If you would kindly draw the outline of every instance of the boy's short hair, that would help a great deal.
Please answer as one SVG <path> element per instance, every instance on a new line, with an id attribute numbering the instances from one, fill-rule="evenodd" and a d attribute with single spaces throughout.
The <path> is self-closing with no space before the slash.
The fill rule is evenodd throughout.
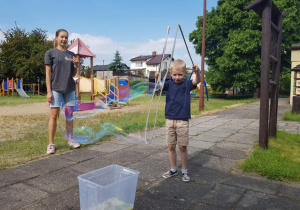
<path id="1" fill-rule="evenodd" d="M 181 68 L 185 70 L 186 70 L 186 63 L 182 60 L 178 59 L 174 61 L 173 61 L 171 65 L 170 70 L 172 70 L 174 68 Z"/>

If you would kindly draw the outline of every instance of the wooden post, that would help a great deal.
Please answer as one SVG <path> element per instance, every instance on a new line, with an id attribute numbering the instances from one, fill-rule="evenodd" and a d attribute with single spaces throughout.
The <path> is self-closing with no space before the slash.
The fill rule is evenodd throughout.
<path id="1" fill-rule="evenodd" d="M 91 88 L 92 94 L 91 100 L 94 101 L 95 97 L 94 92 L 94 83 L 93 68 L 93 57 L 90 57 L 90 66 L 91 64 L 90 70 L 91 68 L 90 73 L 91 83 L 91 87 L 92 89 Z"/>
<path id="2" fill-rule="evenodd" d="M 80 80 L 79 81 L 79 82 L 76 82 L 76 90 L 77 100 L 81 101 L 79 100 L 81 100 L 80 90 Z M 80 63 L 77 68 L 77 72 L 76 74 L 79 79 L 80 79 L 80 68 Z M 77 53 L 76 58 L 80 60 L 80 55 L 78 54 Z"/>
<path id="3" fill-rule="evenodd" d="M 40 95 L 40 83 L 38 83 L 38 95 Z"/>
<path id="4" fill-rule="evenodd" d="M 269 135 L 275 137 L 276 137 L 277 129 L 277 121 L 278 105 L 279 85 L 280 68 L 281 64 L 281 52 L 282 32 L 282 21 L 283 17 L 281 13 L 278 18 L 278 37 L 276 41 L 277 41 L 277 52 L 273 52 L 276 53 L 277 62 L 273 62 L 272 68 L 273 68 L 272 76 L 272 80 L 275 81 L 276 85 L 272 86 L 271 99 L 270 112 L 269 131 Z M 277 31 L 273 31 L 273 33 L 277 33 Z"/>
<path id="5" fill-rule="evenodd" d="M 263 9 L 262 14 L 262 34 L 261 67 L 261 88 L 260 97 L 261 95 L 260 104 L 260 111 L 259 134 L 259 146 L 267 150 L 268 146 L 268 136 L 269 118 L 268 120 L 269 112 L 269 79 L 270 59 L 270 55 L 271 33 L 271 14 L 272 0 L 267 0 Z"/>
<path id="6" fill-rule="evenodd" d="M 201 60 L 201 67 L 200 84 L 199 102 L 199 111 L 205 110 L 204 109 L 204 72 L 205 64 L 204 66 L 205 60 L 205 40 L 206 22 L 206 0 L 204 0 L 203 15 L 203 20 L 202 37 L 202 43 Z"/>
<path id="7" fill-rule="evenodd" d="M 14 97 L 14 78 L 12 78 L 12 97 Z"/>

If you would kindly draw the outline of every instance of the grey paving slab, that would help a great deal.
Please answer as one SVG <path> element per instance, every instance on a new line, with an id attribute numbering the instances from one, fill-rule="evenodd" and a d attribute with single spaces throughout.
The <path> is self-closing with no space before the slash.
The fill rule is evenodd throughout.
<path id="1" fill-rule="evenodd" d="M 160 200 L 165 202 L 163 203 L 177 203 L 181 209 L 190 209 L 192 206 L 194 204 L 208 193 L 212 187 L 212 186 L 204 184 L 198 184 L 194 182 L 185 183 L 179 178 L 172 177 L 172 178 L 162 180 L 155 185 L 145 189 L 145 194 L 137 195 L 135 205 L 135 209 L 149 209 L 145 201 L 143 204 L 143 197 L 151 198 L 151 200 L 155 206 L 149 208 L 154 209 L 159 207 L 154 204 L 159 203 L 161 209 L 168 209 L 168 205 L 160 204 Z M 179 209 L 178 207 L 175 209 Z"/>
<path id="2" fill-rule="evenodd" d="M 87 148 L 90 150 L 92 150 L 104 153 L 109 153 L 117 151 L 127 147 L 129 147 L 129 145 L 125 144 L 120 144 L 108 142 L 101 142 L 101 143 L 97 145 L 92 145 L 94 146 Z M 121 141 L 120 139 L 119 141 Z M 124 143 L 126 143 L 125 141 Z"/>
<path id="3" fill-rule="evenodd" d="M 207 184 L 214 185 L 219 182 L 227 176 L 228 174 L 225 172 L 220 171 L 215 169 L 204 167 L 200 167 L 196 165 L 189 165 L 189 174 L 192 181 L 201 184 Z"/>
<path id="4" fill-rule="evenodd" d="M 219 206 L 217 207 L 222 208 L 232 208 L 240 200 L 243 195 L 243 193 L 246 191 L 243 189 L 238 187 L 220 184 L 217 184 L 215 188 L 208 193 L 201 201 L 203 203 Z"/>
<path id="5" fill-rule="evenodd" d="M 200 134 L 202 135 L 192 136 L 190 136 L 191 141 L 192 140 L 196 140 L 209 142 L 213 143 L 222 141 L 226 138 L 224 137 L 216 136 L 212 136 L 204 134 Z"/>
<path id="6" fill-rule="evenodd" d="M 235 149 L 245 151 L 249 151 L 251 148 L 252 147 L 251 144 L 247 144 L 235 142 L 223 141 L 224 142 L 220 142 L 216 144 L 216 146 L 229 149 Z"/>
<path id="7" fill-rule="evenodd" d="M 74 186 L 64 191 L 53 194 L 50 195 L 36 202 L 30 203 L 32 204 L 22 206 L 21 210 L 71 210 L 75 210 L 80 209 L 79 190 L 78 186 Z"/>
<path id="8" fill-rule="evenodd" d="M 109 166 L 107 165 L 117 164 L 117 160 L 113 159 L 108 159 L 104 157 L 97 157 L 92 159 L 78 163 L 77 164 L 70 167 L 69 168 L 82 172 L 82 174 L 90 172 L 104 167 Z M 123 164 L 123 166 L 126 166 L 126 164 Z"/>
<path id="9" fill-rule="evenodd" d="M 247 189 L 264 193 L 272 195 L 275 195 L 279 190 L 280 186 L 280 182 L 270 181 L 265 178 L 261 177 L 257 177 L 248 175 L 238 174 L 231 174 L 222 182 L 225 184 L 235 186 L 245 189 Z"/>
<path id="10" fill-rule="evenodd" d="M 231 160 L 226 158 L 218 157 L 212 155 L 208 155 L 203 153 L 199 153 L 199 154 L 194 156 L 188 161 L 188 165 L 195 165 L 201 167 L 205 167 L 218 170 L 221 172 L 228 172 L 235 168 L 236 162 L 235 160 Z"/>
<path id="11" fill-rule="evenodd" d="M 60 158 L 63 159 L 71 160 L 72 162 L 76 162 L 76 163 L 88 160 L 104 154 L 106 153 L 95 150 L 91 149 L 95 146 L 91 146 L 86 149 L 82 150 L 73 150 L 69 152 L 63 153 L 65 154 L 60 155 Z"/>
<path id="12" fill-rule="evenodd" d="M 248 190 L 243 196 L 243 197 L 236 206 L 235 208 L 238 209 L 276 209 L 287 210 L 285 209 L 294 210 L 298 210 L 300 206 L 300 202 L 274 196 L 268 195 L 264 193 L 252 191 Z"/>
<path id="13" fill-rule="evenodd" d="M 217 206 L 213 204 L 209 204 L 201 203 L 202 202 L 198 203 L 194 206 L 193 205 L 192 210 L 220 210 L 220 207 Z"/>
<path id="14" fill-rule="evenodd" d="M 21 169 L 30 173 L 32 171 L 39 175 L 48 173 L 54 171 L 76 164 L 76 162 L 71 160 L 69 160 L 62 158 L 61 159 L 59 155 L 54 155 L 46 158 L 30 162 L 27 164 L 20 166 L 19 169 Z"/>
<path id="15" fill-rule="evenodd" d="M 25 181 L 24 183 L 28 185 L 32 186 L 36 189 L 38 189 L 51 193 L 55 193 L 64 191 L 70 188 L 78 185 L 77 175 L 78 176 L 82 174 L 82 172 L 73 169 L 67 168 L 63 168 L 65 169 L 58 170 L 51 173 L 46 176 L 41 176 Z"/>
<path id="16" fill-rule="evenodd" d="M 0 189 L 0 197 L 1 209 L 7 209 L 7 210 L 11 209 L 13 210 L 18 209 L 32 202 L 37 201 L 46 197 L 50 194 L 42 190 L 36 188 L 32 186 L 27 185 L 23 183 L 18 183 L 13 185 L 12 185 Z"/>
<path id="17" fill-rule="evenodd" d="M 229 131 L 222 131 L 224 132 L 220 131 L 216 131 L 212 129 L 212 130 L 205 132 L 204 135 L 207 135 L 213 137 L 220 137 L 225 138 L 230 136 L 234 134 L 233 133 Z"/>
<path id="18" fill-rule="evenodd" d="M 189 145 L 189 147 L 193 147 L 201 149 L 208 149 L 215 145 L 213 142 L 209 142 L 198 140 L 197 137 L 193 137 L 195 138 L 190 138 Z"/>
<path id="19" fill-rule="evenodd" d="M 16 167 L 12 168 L 11 168 L 0 171 L 0 188 L 6 186 L 22 181 L 38 176 L 38 173 L 36 173 L 33 171 L 23 171 L 23 170 Z"/>
<path id="20" fill-rule="evenodd" d="M 282 183 L 279 189 L 278 194 L 278 195 L 282 197 L 294 199 L 300 201 L 300 184 L 294 184 Z"/>
<path id="21" fill-rule="evenodd" d="M 211 155 L 225 158 L 234 160 L 238 160 L 245 159 L 247 157 L 247 153 L 246 152 L 235 149 L 231 149 L 223 148 L 216 146 L 214 146 L 209 149 L 205 150 L 206 151 L 202 152 L 208 155 Z"/>

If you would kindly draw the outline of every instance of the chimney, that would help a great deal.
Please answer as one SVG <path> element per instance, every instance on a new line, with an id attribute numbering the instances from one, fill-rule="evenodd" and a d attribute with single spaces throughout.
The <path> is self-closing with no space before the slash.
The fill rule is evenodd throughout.
<path id="1" fill-rule="evenodd" d="M 152 56 L 156 56 L 156 51 L 153 51 L 152 54 Z"/>

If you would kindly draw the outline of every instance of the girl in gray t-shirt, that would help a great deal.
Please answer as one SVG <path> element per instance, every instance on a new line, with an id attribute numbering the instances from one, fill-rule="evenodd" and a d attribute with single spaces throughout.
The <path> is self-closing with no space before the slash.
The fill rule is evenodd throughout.
<path id="1" fill-rule="evenodd" d="M 68 33 L 65 29 L 60 29 L 56 31 L 54 43 L 54 48 L 46 52 L 44 61 L 46 73 L 47 99 L 48 103 L 50 103 L 50 116 L 48 128 L 49 130 L 49 144 L 47 147 L 47 154 L 55 154 L 55 149 L 54 138 L 56 130 L 57 124 L 57 119 L 61 104 L 62 97 L 64 99 L 64 103 L 67 104 L 68 102 L 75 101 L 75 88 L 76 90 L 75 82 L 73 78 L 76 74 L 75 67 L 79 65 L 80 63 L 78 58 L 75 58 L 75 54 L 72 52 L 67 50 L 66 48 L 68 41 Z M 77 148 L 81 145 L 71 140 L 73 127 L 73 121 L 66 120 L 67 133 L 70 137 L 68 142 L 69 146 Z"/>

